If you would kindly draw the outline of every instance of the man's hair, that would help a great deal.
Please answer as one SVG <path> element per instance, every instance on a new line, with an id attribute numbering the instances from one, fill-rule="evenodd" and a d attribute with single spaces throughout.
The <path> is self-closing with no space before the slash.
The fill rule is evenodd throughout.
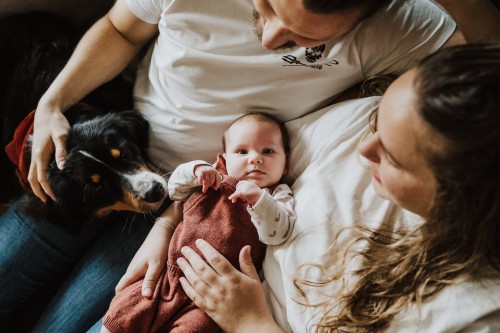
<path id="1" fill-rule="evenodd" d="M 360 18 L 360 21 L 369 17 L 381 8 L 389 3 L 392 0 L 303 0 L 303 5 L 305 9 L 314 13 L 321 14 L 331 14 L 341 12 L 348 11 L 360 8 L 363 8 L 363 13 Z"/>
<path id="2" fill-rule="evenodd" d="M 222 137 L 223 150 L 226 151 L 226 136 L 227 132 L 234 124 L 246 119 L 250 118 L 254 119 L 258 121 L 267 122 L 275 124 L 279 128 L 281 135 L 284 150 L 286 155 L 290 152 L 289 137 L 288 132 L 283 122 L 278 121 L 277 119 L 270 115 L 262 112 L 253 111 L 249 111 L 239 117 L 230 124 L 227 128 Z"/>

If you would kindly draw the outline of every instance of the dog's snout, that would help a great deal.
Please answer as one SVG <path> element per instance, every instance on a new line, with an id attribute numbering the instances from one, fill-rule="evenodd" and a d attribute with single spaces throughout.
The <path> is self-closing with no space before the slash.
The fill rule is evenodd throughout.
<path id="1" fill-rule="evenodd" d="M 166 197 L 167 193 L 167 185 L 165 180 L 160 176 L 154 173 L 148 171 L 144 171 L 137 174 L 128 177 L 132 186 L 133 192 L 138 199 L 144 202 L 151 203 L 156 203 L 162 201 Z"/>
<path id="2" fill-rule="evenodd" d="M 144 200 L 151 203 L 157 202 L 164 199 L 166 193 L 164 187 L 160 182 L 154 181 L 150 189 L 145 193 Z"/>

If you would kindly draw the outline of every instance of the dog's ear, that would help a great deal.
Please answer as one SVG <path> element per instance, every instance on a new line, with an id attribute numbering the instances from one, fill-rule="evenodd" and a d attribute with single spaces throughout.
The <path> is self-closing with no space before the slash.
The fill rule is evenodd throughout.
<path id="1" fill-rule="evenodd" d="M 121 120 L 120 123 L 126 127 L 128 133 L 130 133 L 135 137 L 138 147 L 140 147 L 143 157 L 146 161 L 147 155 L 145 150 L 149 145 L 149 122 L 143 118 L 143 116 L 138 112 L 134 110 L 128 110 L 113 114 Z"/>
<path id="2" fill-rule="evenodd" d="M 81 230 L 84 224 L 91 218 L 85 210 L 82 204 L 84 199 L 82 195 L 74 191 L 76 185 L 72 183 L 71 177 L 67 177 L 67 172 L 58 169 L 54 161 L 49 166 L 47 173 L 48 181 L 52 189 L 57 195 L 57 201 L 47 201 L 45 209 L 50 221 L 59 225 L 71 234 L 78 234 Z"/>

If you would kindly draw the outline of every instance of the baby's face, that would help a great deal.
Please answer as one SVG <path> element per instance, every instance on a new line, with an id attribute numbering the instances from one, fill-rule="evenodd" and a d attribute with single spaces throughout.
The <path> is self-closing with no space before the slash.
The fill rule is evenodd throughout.
<path id="1" fill-rule="evenodd" d="M 226 151 L 224 155 L 226 162 L 226 168 L 229 175 L 238 179 L 251 181 L 262 188 L 269 187 L 279 182 L 281 178 L 285 173 L 286 163 L 286 154 L 284 150 L 281 133 L 278 125 L 269 121 L 265 121 L 249 118 L 235 123 L 228 130 L 226 134 Z"/>

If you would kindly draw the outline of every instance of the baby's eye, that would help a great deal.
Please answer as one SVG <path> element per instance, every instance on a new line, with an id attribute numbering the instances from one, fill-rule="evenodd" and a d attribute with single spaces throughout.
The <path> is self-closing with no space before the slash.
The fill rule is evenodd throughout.
<path id="1" fill-rule="evenodd" d="M 273 152 L 273 150 L 269 148 L 267 148 L 263 150 L 263 154 L 272 154 Z"/>
<path id="2" fill-rule="evenodd" d="M 244 149 L 241 149 L 237 151 L 237 153 L 243 155 L 248 153 L 248 151 Z"/>

